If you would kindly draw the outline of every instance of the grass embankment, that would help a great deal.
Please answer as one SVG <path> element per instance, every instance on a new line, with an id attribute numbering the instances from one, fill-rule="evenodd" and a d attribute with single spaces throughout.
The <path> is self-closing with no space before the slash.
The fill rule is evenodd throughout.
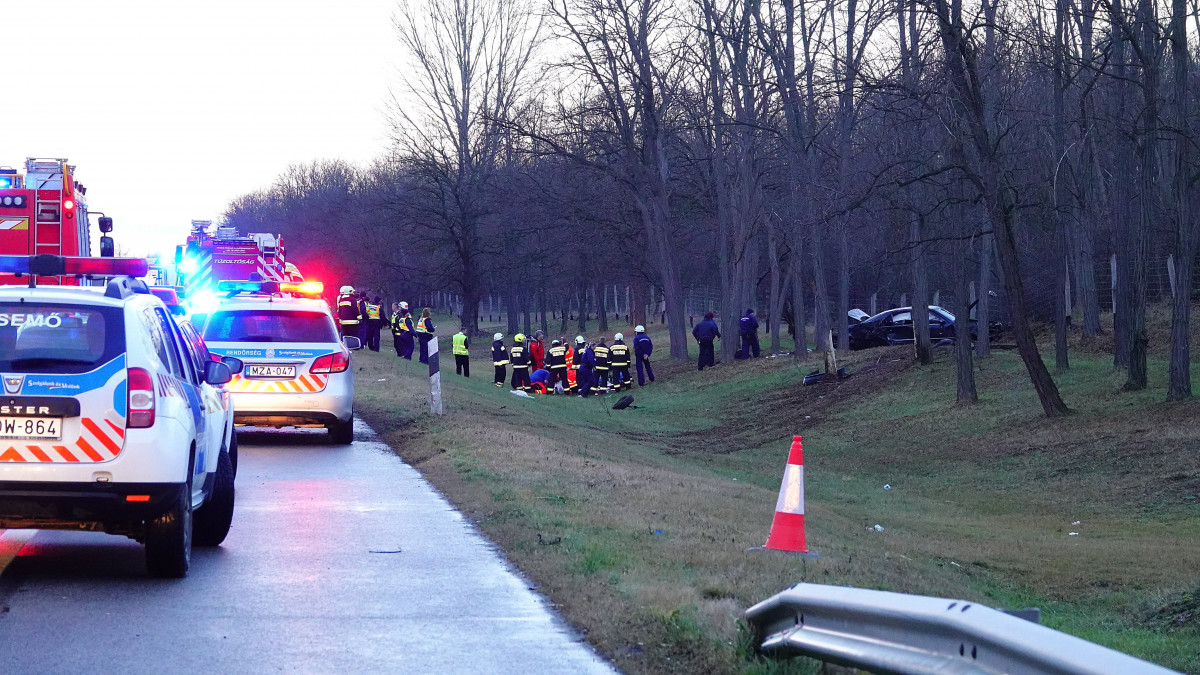
<path id="1" fill-rule="evenodd" d="M 1200 672 L 1200 472 L 1200 402 L 1164 404 L 1165 364 L 1152 356 L 1150 390 L 1127 395 L 1106 354 L 1073 353 L 1073 370 L 1056 378 L 1075 414 L 1063 420 L 1045 420 L 1017 355 L 1001 351 L 982 363 L 978 376 L 982 401 L 972 408 L 953 405 L 954 365 L 947 351 L 930 367 L 914 367 L 904 347 L 855 353 L 846 362 L 854 377 L 836 385 L 798 386 L 808 367 L 784 358 L 728 363 L 698 374 L 690 364 L 669 364 L 658 355 L 658 384 L 634 391 L 637 409 L 610 411 L 614 398 L 518 397 L 493 386 L 487 340 L 480 339 L 472 354 L 472 379 L 455 377 L 451 355 L 443 353 L 444 418 L 430 417 L 424 367 L 388 354 L 355 354 L 359 414 L 480 526 L 602 652 L 627 672 L 744 672 L 807 670 L 811 663 L 771 664 L 751 657 L 738 621 L 744 608 L 802 580 L 971 599 L 1000 607 L 1039 606 L 1048 625 L 1174 668 Z M 809 545 L 821 554 L 817 560 L 746 551 L 766 539 L 792 434 L 804 435 Z"/>

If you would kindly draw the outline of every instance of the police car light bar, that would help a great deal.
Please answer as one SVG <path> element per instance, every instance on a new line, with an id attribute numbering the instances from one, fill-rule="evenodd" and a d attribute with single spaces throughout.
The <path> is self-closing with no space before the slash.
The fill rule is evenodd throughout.
<path id="1" fill-rule="evenodd" d="M 273 294 L 279 292 L 279 282 L 273 281 L 240 281 L 224 280 L 218 282 L 217 288 L 219 292 L 223 293 L 234 294 L 243 292 L 250 293 L 266 293 Z"/>
<path id="2" fill-rule="evenodd" d="M 61 275 L 74 276 L 90 275 L 107 276 L 124 275 L 138 277 L 148 274 L 148 262 L 142 258 L 110 258 L 68 257 L 45 254 L 31 256 L 0 256 L 0 273 L 17 274 L 28 274 L 36 276 L 57 276 Z"/>
<path id="3" fill-rule="evenodd" d="M 261 293 L 265 294 L 286 293 L 293 293 L 309 295 L 318 295 L 323 292 L 323 282 L 289 282 L 267 281 L 239 281 L 225 280 L 218 282 L 218 292 L 230 294 L 243 293 Z"/>

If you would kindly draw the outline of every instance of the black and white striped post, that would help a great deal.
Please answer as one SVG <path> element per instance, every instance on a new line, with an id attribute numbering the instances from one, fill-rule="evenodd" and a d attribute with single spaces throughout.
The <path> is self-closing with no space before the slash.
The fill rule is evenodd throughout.
<path id="1" fill-rule="evenodd" d="M 430 399 L 431 413 L 438 415 L 443 414 L 439 366 L 438 343 L 438 339 L 436 335 L 432 336 L 428 344 L 428 357 L 430 384 Z"/>

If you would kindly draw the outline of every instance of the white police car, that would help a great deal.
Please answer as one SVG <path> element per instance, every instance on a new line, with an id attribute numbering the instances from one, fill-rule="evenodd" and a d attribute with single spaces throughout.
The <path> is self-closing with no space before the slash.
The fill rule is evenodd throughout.
<path id="1" fill-rule="evenodd" d="M 149 293 L 142 281 L 119 275 L 102 287 L 0 286 L 0 377 L 4 390 L 0 403 L 0 528 L 92 530 L 125 535 L 144 542 L 148 569 L 154 576 L 183 577 L 188 570 L 192 545 L 218 545 L 230 529 L 234 504 L 234 479 L 228 448 L 233 438 L 232 417 L 219 387 L 233 376 L 229 364 L 200 360 L 161 301 Z M 43 257 L 0 256 L 0 272 L 42 275 L 145 274 L 146 260 Z"/>
<path id="2" fill-rule="evenodd" d="M 345 345 L 340 341 L 330 309 L 322 299 L 292 296 L 303 291 L 319 293 L 319 282 L 298 283 L 263 281 L 232 282 L 224 280 L 217 288 L 227 295 L 208 315 L 192 317 L 194 324 L 203 325 L 202 334 L 212 353 L 243 360 L 244 368 L 227 386 L 234 400 L 235 422 L 240 425 L 277 427 L 326 427 L 337 444 L 352 443 L 354 382 L 348 349 L 359 348 L 359 339 L 348 336 Z"/>

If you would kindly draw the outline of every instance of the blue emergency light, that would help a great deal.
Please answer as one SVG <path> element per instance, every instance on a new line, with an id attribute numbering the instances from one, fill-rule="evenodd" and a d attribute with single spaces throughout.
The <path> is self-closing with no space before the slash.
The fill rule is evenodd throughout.
<path id="1" fill-rule="evenodd" d="M 13 177 L 5 175 L 0 175 L 0 189 L 10 188 L 14 187 L 14 181 Z"/>

